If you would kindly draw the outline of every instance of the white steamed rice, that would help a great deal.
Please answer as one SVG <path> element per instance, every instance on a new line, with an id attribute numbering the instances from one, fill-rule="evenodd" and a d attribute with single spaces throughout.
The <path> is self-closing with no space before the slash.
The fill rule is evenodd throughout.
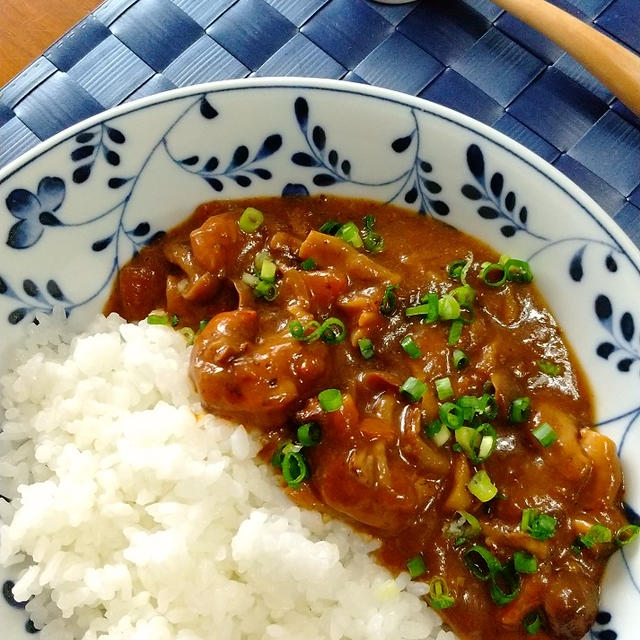
<path id="1" fill-rule="evenodd" d="M 203 413 L 187 375 L 188 350 L 181 335 L 165 327 L 127 324 L 116 316 L 97 319 L 85 334 L 74 337 L 51 321 L 35 329 L 16 355 L 16 366 L 1 379 L 3 418 L 0 440 L 0 493 L 13 498 L 11 504 L 0 501 L 0 564 L 10 567 L 16 577 L 13 596 L 21 602 L 33 596 L 26 610 L 41 632 L 41 640 L 115 639 L 128 640 L 271 639 L 453 639 L 419 596 L 426 592 L 423 583 L 411 583 L 406 573 L 394 579 L 368 555 L 377 545 L 347 527 L 291 505 L 270 468 L 256 459 L 257 445 L 243 428 Z"/>

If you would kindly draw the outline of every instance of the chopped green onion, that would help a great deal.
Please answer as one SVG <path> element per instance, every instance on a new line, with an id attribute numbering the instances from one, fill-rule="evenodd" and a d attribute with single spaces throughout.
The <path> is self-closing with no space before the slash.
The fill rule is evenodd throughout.
<path id="1" fill-rule="evenodd" d="M 433 436 L 433 440 L 437 447 L 441 447 L 449 440 L 450 436 L 450 432 L 448 428 L 443 424 L 437 421 L 440 426 L 437 432 Z"/>
<path id="2" fill-rule="evenodd" d="M 533 275 L 530 266 L 526 261 L 509 258 L 504 264 L 506 276 L 509 281 L 520 283 L 530 283 L 533 279 Z"/>
<path id="3" fill-rule="evenodd" d="M 414 377 L 408 377 L 400 387 L 400 392 L 406 395 L 413 402 L 417 402 L 421 399 L 427 388 L 427 385 L 422 381 Z"/>
<path id="4" fill-rule="evenodd" d="M 256 231 L 260 227 L 264 220 L 264 216 L 262 212 L 253 207 L 247 207 L 243 212 L 238 221 L 238 225 L 242 231 L 249 233 Z"/>
<path id="5" fill-rule="evenodd" d="M 241 278 L 244 283 L 253 288 L 261 282 L 259 277 L 253 274 L 247 272 L 243 272 Z"/>
<path id="6" fill-rule="evenodd" d="M 400 343 L 403 349 L 412 359 L 416 359 L 422 356 L 422 353 L 412 337 L 412 335 L 408 334 L 401 339 Z"/>
<path id="7" fill-rule="evenodd" d="M 423 558 L 420 554 L 407 561 L 406 566 L 412 580 L 413 579 L 418 578 L 426 572 L 426 566 Z"/>
<path id="8" fill-rule="evenodd" d="M 261 280 L 253 289 L 254 296 L 258 298 L 264 298 L 265 300 L 270 302 L 276 299 L 278 295 L 278 290 L 276 285 L 272 283 Z"/>
<path id="9" fill-rule="evenodd" d="M 338 221 L 333 220 L 329 220 L 321 225 L 318 231 L 325 234 L 330 235 L 335 235 L 340 228 L 342 227 L 342 223 Z"/>
<path id="10" fill-rule="evenodd" d="M 482 415 L 486 419 L 492 420 L 496 418 L 498 413 L 498 406 L 494 395 L 488 393 L 484 393 L 479 399 L 478 408 L 478 413 Z"/>
<path id="11" fill-rule="evenodd" d="M 210 320 L 206 319 L 204 319 L 200 321 L 198 328 L 198 332 L 199 332 L 203 331 L 205 327 L 206 327 Z"/>
<path id="12" fill-rule="evenodd" d="M 265 260 L 272 260 L 269 252 L 265 250 L 266 251 L 261 251 L 256 254 L 254 261 L 255 269 L 256 273 L 260 271 Z"/>
<path id="13" fill-rule="evenodd" d="M 531 404 L 530 398 L 526 397 L 520 397 L 513 400 L 509 407 L 508 418 L 510 422 L 517 423 L 521 423 L 527 421 L 529 417 Z"/>
<path id="14" fill-rule="evenodd" d="M 490 587 L 490 594 L 494 603 L 500 606 L 503 606 L 513 601 L 520 591 L 521 583 L 521 579 L 519 575 L 513 568 L 510 563 L 499 569 L 492 577 Z"/>
<path id="15" fill-rule="evenodd" d="M 438 299 L 438 317 L 442 320 L 454 320 L 460 317 L 460 305 L 453 295 L 449 294 L 446 294 Z"/>
<path id="16" fill-rule="evenodd" d="M 474 464 L 479 464 L 487 460 L 494 450 L 497 442 L 497 435 L 495 430 L 489 423 L 484 423 L 475 428 L 469 427 L 461 427 L 455 431 L 456 440 L 462 449 Z"/>
<path id="17" fill-rule="evenodd" d="M 479 410 L 480 401 L 476 396 L 464 395 L 466 396 L 461 396 L 456 400 L 456 404 L 463 410 L 463 415 L 464 421 L 471 422 L 476 414 Z"/>
<path id="18" fill-rule="evenodd" d="M 147 323 L 151 325 L 169 325 L 169 317 L 165 314 L 158 314 L 152 313 L 147 316 Z"/>
<path id="19" fill-rule="evenodd" d="M 482 282 L 489 286 L 496 287 L 502 286 L 507 281 L 507 273 L 504 265 L 497 263 L 485 263 L 481 271 L 479 276 Z"/>
<path id="20" fill-rule="evenodd" d="M 537 361 L 537 365 L 540 371 L 546 375 L 553 377 L 559 376 L 562 372 L 562 366 L 559 364 L 546 359 L 541 359 Z"/>
<path id="21" fill-rule="evenodd" d="M 471 308 L 472 305 L 475 299 L 475 291 L 469 284 L 465 284 L 459 287 L 458 287 L 451 291 L 451 295 L 457 300 L 461 307 Z"/>
<path id="22" fill-rule="evenodd" d="M 363 241 L 364 246 L 367 251 L 371 253 L 377 253 L 381 252 L 384 248 L 384 239 L 378 232 L 370 231 L 364 236 Z"/>
<path id="23" fill-rule="evenodd" d="M 341 408 L 343 403 L 341 391 L 337 389 L 325 389 L 318 394 L 318 400 L 322 409 L 328 412 L 332 412 Z"/>
<path id="24" fill-rule="evenodd" d="M 267 282 L 271 283 L 275 281 L 276 273 L 276 266 L 274 262 L 270 260 L 265 258 L 262 262 L 260 270 L 260 279 Z"/>
<path id="25" fill-rule="evenodd" d="M 456 404 L 449 402 L 444 402 L 439 408 L 439 417 L 443 424 L 454 430 L 460 428 L 464 422 L 464 410 Z"/>
<path id="26" fill-rule="evenodd" d="M 429 595 L 428 602 L 430 606 L 436 609 L 444 609 L 453 606 L 455 603 L 455 599 L 450 595 L 448 586 L 444 578 L 440 576 L 436 576 L 429 582 Z"/>
<path id="27" fill-rule="evenodd" d="M 487 502 L 494 498 L 498 493 L 497 488 L 492 482 L 489 476 L 485 470 L 478 470 L 467 484 L 468 491 L 482 502 Z"/>
<path id="28" fill-rule="evenodd" d="M 362 338 L 358 340 L 358 346 L 362 357 L 366 360 L 373 358 L 375 354 L 373 344 L 371 340 L 367 338 Z"/>
<path id="29" fill-rule="evenodd" d="M 536 611 L 532 611 L 527 614 L 523 619 L 522 623 L 526 633 L 530 635 L 535 635 L 539 631 L 542 626 L 542 619 L 540 613 Z"/>
<path id="30" fill-rule="evenodd" d="M 317 423 L 309 422 L 299 426 L 297 429 L 297 439 L 300 444 L 304 446 L 315 446 L 321 442 L 321 431 L 319 426 Z"/>
<path id="31" fill-rule="evenodd" d="M 557 519 L 549 515 L 539 513 L 537 509 L 531 508 L 523 510 L 520 527 L 523 532 L 527 533 L 533 538 L 538 540 L 545 541 L 554 536 L 557 524 Z"/>
<path id="32" fill-rule="evenodd" d="M 315 261 L 311 258 L 309 258 L 303 261 L 302 261 L 300 265 L 303 270 L 307 271 L 315 269 L 317 265 L 316 265 Z"/>
<path id="33" fill-rule="evenodd" d="M 486 548 L 480 545 L 473 545 L 464 551 L 463 556 L 465 564 L 471 573 L 477 578 L 482 581 L 487 581 L 493 578 L 501 568 L 501 564 L 495 556 Z"/>
<path id="34" fill-rule="evenodd" d="M 284 456 L 284 452 L 285 448 L 293 444 L 289 442 L 285 442 L 278 447 L 274 452 L 271 459 L 271 463 L 274 467 L 278 468 L 282 468 L 282 461 Z"/>
<path id="35" fill-rule="evenodd" d="M 465 266 L 467 262 L 465 259 L 458 259 L 450 263 L 447 267 L 447 272 L 450 277 L 455 280 L 460 280 L 462 273 L 462 271 Z"/>
<path id="36" fill-rule="evenodd" d="M 383 315 L 388 317 L 392 315 L 396 310 L 397 306 L 397 300 L 394 292 L 398 285 L 388 285 L 385 290 L 380 306 L 380 311 Z"/>
<path id="37" fill-rule="evenodd" d="M 627 524 L 618 530 L 615 535 L 615 544 L 619 547 L 625 546 L 635 540 L 638 536 L 640 532 L 640 526 L 633 524 Z"/>
<path id="38" fill-rule="evenodd" d="M 459 340 L 461 336 L 463 327 L 464 325 L 464 321 L 460 319 L 455 319 L 451 324 L 448 336 L 448 345 L 451 346 L 455 345 Z"/>
<path id="39" fill-rule="evenodd" d="M 374 216 L 370 214 L 368 214 L 364 216 L 363 221 L 364 228 L 368 230 L 372 230 L 375 224 L 376 220 Z"/>
<path id="40" fill-rule="evenodd" d="M 478 536 L 481 531 L 481 527 L 477 518 L 467 511 L 461 510 L 456 512 L 460 516 L 451 522 L 447 528 L 446 533 L 449 536 L 454 538 L 454 546 L 458 547 L 464 544 L 469 540 Z"/>
<path id="41" fill-rule="evenodd" d="M 588 549 L 592 548 L 595 544 L 601 544 L 611 542 L 612 538 L 612 533 L 610 529 L 603 525 L 597 523 L 590 527 L 590 528 L 586 534 L 579 536 L 579 540 L 582 546 Z"/>
<path id="42" fill-rule="evenodd" d="M 359 248 L 363 246 L 363 242 L 358 228 L 354 223 L 350 221 L 342 225 L 335 234 L 335 236 L 341 239 L 348 244 L 356 248 Z"/>
<path id="43" fill-rule="evenodd" d="M 190 327 L 182 327 L 179 331 L 184 337 L 188 346 L 192 345 L 195 340 L 195 331 Z"/>
<path id="44" fill-rule="evenodd" d="M 451 382 L 449 377 L 445 377 L 435 381 L 435 386 L 437 394 L 439 400 L 446 400 L 453 397 L 454 393 Z"/>
<path id="45" fill-rule="evenodd" d="M 469 365 L 469 359 L 467 355 L 463 351 L 459 349 L 455 349 L 452 354 L 452 358 L 455 369 L 459 371 L 465 368 Z"/>
<path id="46" fill-rule="evenodd" d="M 173 313 L 170 317 L 170 323 L 172 327 L 175 327 L 180 323 L 178 315 L 174 314 Z"/>
<path id="47" fill-rule="evenodd" d="M 340 319 L 334 317 L 330 317 L 323 322 L 319 328 L 321 340 L 328 344 L 336 344 L 342 342 L 346 338 L 347 332 L 345 325 Z"/>
<path id="48" fill-rule="evenodd" d="M 538 427 L 532 431 L 533 436 L 536 438 L 543 447 L 547 447 L 554 443 L 558 438 L 557 434 L 554 430 L 549 424 L 545 422 Z"/>
<path id="49" fill-rule="evenodd" d="M 282 458 L 281 466 L 283 477 L 287 484 L 293 489 L 297 489 L 300 485 L 309 475 L 307 463 L 301 451 L 287 451 Z"/>
<path id="50" fill-rule="evenodd" d="M 536 573 L 538 565 L 536 557 L 529 553 L 524 551 L 516 551 L 513 556 L 514 567 L 517 572 L 522 573 Z"/>

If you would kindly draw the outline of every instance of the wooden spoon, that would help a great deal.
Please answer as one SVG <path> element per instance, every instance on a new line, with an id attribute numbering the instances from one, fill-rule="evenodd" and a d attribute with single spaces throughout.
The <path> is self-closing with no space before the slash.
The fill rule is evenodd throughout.
<path id="1" fill-rule="evenodd" d="M 547 37 L 557 45 L 565 50 L 597 78 L 637 115 L 640 116 L 640 57 L 610 38 L 561 9 L 543 0 L 493 0 L 493 2 Z"/>

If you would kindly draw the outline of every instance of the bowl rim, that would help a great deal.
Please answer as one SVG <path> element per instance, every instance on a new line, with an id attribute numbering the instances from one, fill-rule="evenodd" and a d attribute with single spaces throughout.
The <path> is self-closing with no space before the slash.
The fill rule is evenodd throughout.
<path id="1" fill-rule="evenodd" d="M 640 250 L 614 220 L 592 197 L 555 167 L 522 144 L 486 124 L 453 109 L 425 99 L 395 90 L 359 83 L 333 79 L 288 76 L 284 77 L 251 77 L 216 81 L 187 86 L 153 94 L 112 107 L 80 121 L 44 140 L 0 169 L 0 187 L 18 172 L 48 151 L 86 129 L 111 119 L 153 106 L 178 100 L 192 95 L 252 89 L 293 88 L 320 90 L 371 97 L 403 106 L 407 106 L 435 116 L 481 136 L 500 147 L 549 179 L 579 205 L 607 233 L 617 242 L 640 275 Z"/>

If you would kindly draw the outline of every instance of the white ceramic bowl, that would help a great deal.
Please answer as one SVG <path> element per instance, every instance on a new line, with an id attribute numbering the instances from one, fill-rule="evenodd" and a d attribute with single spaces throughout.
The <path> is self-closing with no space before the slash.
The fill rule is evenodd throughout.
<path id="1" fill-rule="evenodd" d="M 617 443 L 626 473 L 627 501 L 632 519 L 640 512 L 640 470 L 635 460 L 640 454 L 640 253 L 601 209 L 557 170 L 518 144 L 482 124 L 443 107 L 391 91 L 337 81 L 301 79 L 252 79 L 204 85 L 157 95 L 106 112 L 55 136 L 0 172 L 0 328 L 3 333 L 2 356 L 37 313 L 61 306 L 79 326 L 102 308 L 117 268 L 158 232 L 174 225 L 205 200 L 291 193 L 327 193 L 365 197 L 401 204 L 441 219 L 489 243 L 499 251 L 530 260 L 538 284 L 567 335 L 592 384 L 599 426 Z M 640 607 L 640 544 L 613 556 L 603 584 L 601 608 L 592 638 L 630 640 L 638 637 L 635 613 Z M 25 639 L 23 611 L 12 611 L 0 600 L 3 640 Z"/>

